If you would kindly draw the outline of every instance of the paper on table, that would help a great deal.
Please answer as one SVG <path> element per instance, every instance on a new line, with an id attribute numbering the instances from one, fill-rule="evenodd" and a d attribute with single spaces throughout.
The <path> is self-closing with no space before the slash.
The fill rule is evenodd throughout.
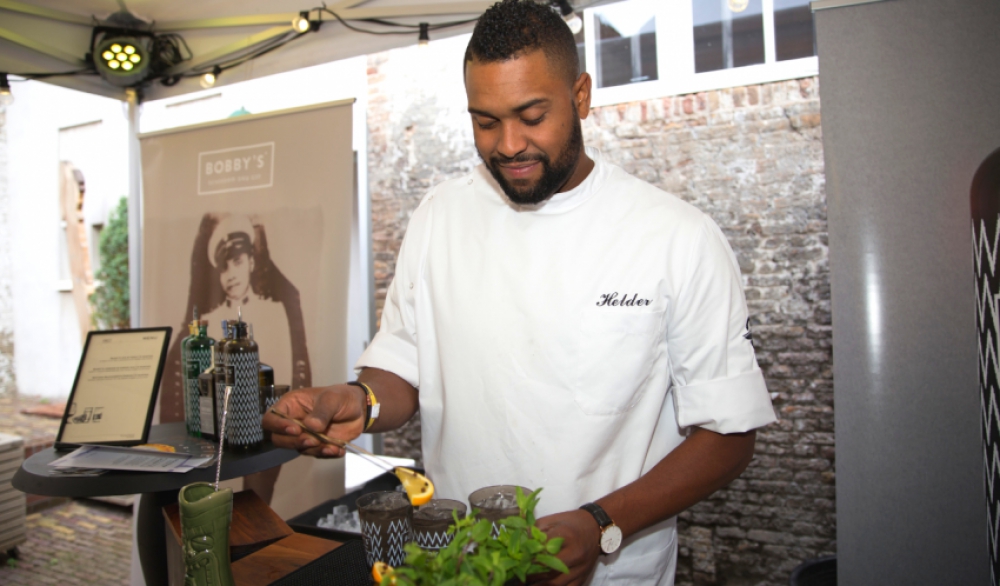
<path id="1" fill-rule="evenodd" d="M 372 479 L 388 471 L 381 467 L 373 463 L 366 458 L 352 453 L 347 453 L 345 457 L 345 491 L 349 493 L 359 488 Z M 413 459 L 379 456 L 384 459 L 396 466 L 412 467 L 416 463 Z"/>
<path id="2" fill-rule="evenodd" d="M 168 472 L 183 473 L 208 462 L 213 458 L 195 457 L 189 454 L 163 452 L 130 448 L 93 445 L 87 445 L 49 463 L 54 468 L 86 468 L 154 472 Z"/>

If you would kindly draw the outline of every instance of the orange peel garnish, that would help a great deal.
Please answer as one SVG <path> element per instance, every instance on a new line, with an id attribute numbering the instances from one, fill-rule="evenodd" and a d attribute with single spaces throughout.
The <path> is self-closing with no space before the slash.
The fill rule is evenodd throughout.
<path id="1" fill-rule="evenodd" d="M 381 584 L 384 577 L 390 576 L 394 569 L 392 566 L 390 566 L 384 562 L 376 561 L 372 568 L 372 576 L 376 584 Z M 395 578 L 391 578 L 390 584 L 396 584 Z"/>
<path id="2" fill-rule="evenodd" d="M 413 506 L 420 506 L 430 501 L 434 493 L 434 485 L 427 477 L 411 469 L 397 466 L 394 470 L 395 475 L 399 478 Z"/>

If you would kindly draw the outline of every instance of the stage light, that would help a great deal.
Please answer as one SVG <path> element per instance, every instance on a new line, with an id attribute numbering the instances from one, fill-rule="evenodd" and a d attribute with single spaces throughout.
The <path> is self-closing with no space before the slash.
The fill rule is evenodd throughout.
<path id="1" fill-rule="evenodd" d="M 575 35 L 579 33 L 583 27 L 583 21 L 574 11 L 568 0 L 553 0 L 553 4 L 559 11 L 570 30 Z"/>
<path id="2" fill-rule="evenodd" d="M 421 48 L 425 48 L 429 46 L 430 39 L 429 38 L 429 23 L 424 22 L 419 24 L 419 28 L 418 45 Z"/>
<path id="3" fill-rule="evenodd" d="M 150 74 L 147 46 L 148 40 L 137 37 L 119 37 L 102 40 L 95 48 L 93 61 L 95 67 L 102 78 L 114 85 L 122 87 L 130 87 L 144 80 Z"/>
<path id="4" fill-rule="evenodd" d="M 311 24 L 308 17 L 309 13 L 306 11 L 302 11 L 297 17 L 292 20 L 292 26 L 295 31 L 302 34 L 309 32 L 311 28 Z"/>
<path id="5" fill-rule="evenodd" d="M 14 99 L 10 86 L 7 73 L 0 73 L 0 107 L 5 107 L 13 103 Z"/>
<path id="6" fill-rule="evenodd" d="M 208 72 L 201 76 L 200 82 L 201 88 L 208 89 L 214 86 L 218 78 L 221 73 L 221 67 L 215 66 L 211 72 Z"/>

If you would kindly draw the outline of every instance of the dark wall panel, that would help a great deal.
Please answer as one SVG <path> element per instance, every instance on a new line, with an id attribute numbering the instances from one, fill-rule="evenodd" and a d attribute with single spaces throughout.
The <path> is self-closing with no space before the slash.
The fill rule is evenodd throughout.
<path id="1" fill-rule="evenodd" d="M 969 186 L 977 166 L 1000 142 L 1000 2 L 993 0 L 895 0 L 823 10 L 816 12 L 829 214 L 833 330 L 837 480 L 838 565 L 841 585 L 886 584 L 989 584 L 970 217 Z"/>

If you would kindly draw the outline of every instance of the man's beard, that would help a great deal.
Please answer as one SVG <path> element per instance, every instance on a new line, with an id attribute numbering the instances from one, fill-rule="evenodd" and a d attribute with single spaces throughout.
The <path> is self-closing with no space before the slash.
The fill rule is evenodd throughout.
<path id="1" fill-rule="evenodd" d="M 491 174 L 511 201 L 516 204 L 523 205 L 539 204 L 554 195 L 569 179 L 576 167 L 583 144 L 581 122 L 577 120 L 559 158 L 553 163 L 546 154 L 523 154 L 510 158 L 495 156 L 487 160 L 480 155 Z M 542 175 L 534 186 L 519 188 L 506 179 L 500 170 L 501 164 L 534 162 L 539 161 L 542 166 Z"/>

